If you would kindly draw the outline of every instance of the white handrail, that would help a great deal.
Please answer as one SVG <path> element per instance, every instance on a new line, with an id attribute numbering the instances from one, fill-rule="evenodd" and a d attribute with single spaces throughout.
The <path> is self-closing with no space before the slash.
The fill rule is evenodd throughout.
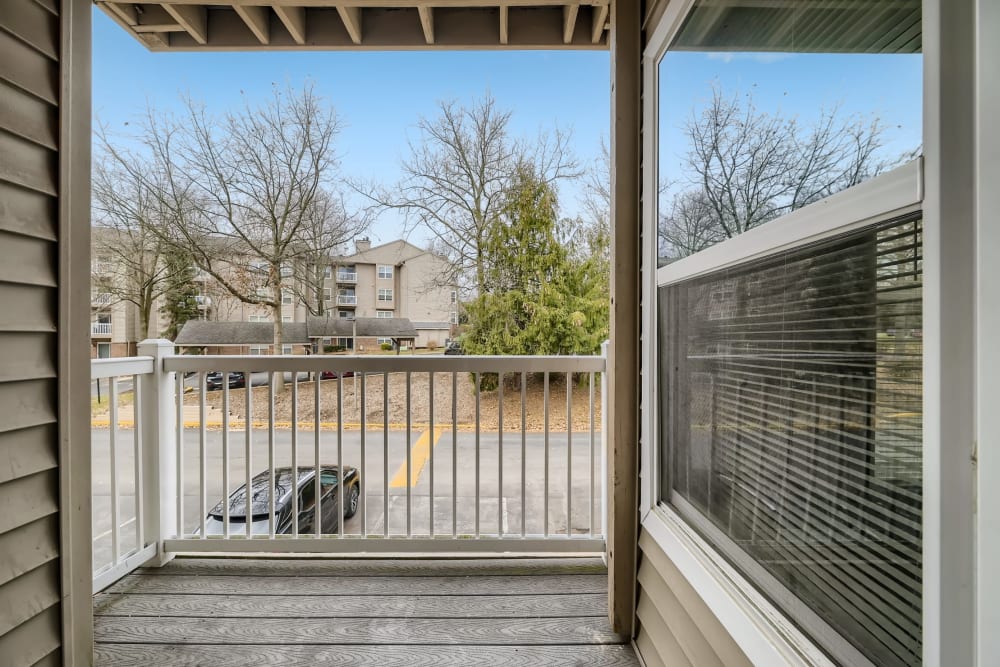
<path id="1" fill-rule="evenodd" d="M 428 372 L 535 373 L 567 373 L 604 372 L 607 360 L 600 356 L 509 356 L 443 355 L 394 356 L 390 355 L 311 355 L 237 356 L 233 355 L 191 356 L 183 355 L 169 356 L 164 359 L 164 370 L 171 372 L 211 371 L 294 372 L 346 371 L 379 373 L 390 372 Z"/>

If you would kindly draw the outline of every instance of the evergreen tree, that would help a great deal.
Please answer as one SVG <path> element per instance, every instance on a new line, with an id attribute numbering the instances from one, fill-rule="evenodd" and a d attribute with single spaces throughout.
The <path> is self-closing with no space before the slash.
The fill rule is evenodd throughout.
<path id="1" fill-rule="evenodd" d="M 186 322 L 200 317 L 199 305 L 197 301 L 198 291 L 194 282 L 195 272 L 190 255 L 173 249 L 163 259 L 167 266 L 169 276 L 164 291 L 163 305 L 159 310 L 167 319 L 166 326 L 161 335 L 173 341 Z"/>

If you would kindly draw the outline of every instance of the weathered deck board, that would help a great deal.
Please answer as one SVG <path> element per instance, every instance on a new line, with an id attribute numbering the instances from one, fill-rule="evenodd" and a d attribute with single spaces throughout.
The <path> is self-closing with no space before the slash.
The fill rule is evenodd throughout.
<path id="1" fill-rule="evenodd" d="M 213 575 L 197 576 L 167 575 L 131 575 L 106 590 L 111 593 L 174 594 L 192 593 L 217 594 L 300 595 L 304 596 L 345 594 L 368 595 L 404 594 L 411 595 L 497 595 L 575 593 L 599 593 L 607 591 L 606 575 L 554 575 L 534 577 L 514 576 L 412 576 L 403 578 L 376 576 L 291 577 L 287 576 L 243 577 Z"/>
<path id="2" fill-rule="evenodd" d="M 261 616 L 300 618 L 358 618 L 401 617 L 448 618 L 463 617 L 507 618 L 528 617 L 532 618 L 598 616 L 606 614 L 607 594 L 596 594 L 415 596 L 399 595 L 380 596 L 374 603 L 372 596 L 342 595 L 310 596 L 304 605 L 302 597 L 247 595 L 132 595 L 102 594 L 95 597 L 95 614 L 100 616 L 253 618 Z"/>
<path id="3" fill-rule="evenodd" d="M 514 667 L 564 665 L 634 667 L 638 663 L 626 639 L 611 632 L 607 622 L 606 571 L 599 560 L 585 558 L 461 560 L 255 560 L 199 558 L 176 560 L 160 570 L 140 570 L 95 597 L 95 664 L 145 667 L 277 665 L 451 667 L 472 665 Z"/>
<path id="4" fill-rule="evenodd" d="M 635 667 L 639 664 L 629 645 L 578 645 L 523 647 L 499 646 L 266 646 L 241 647 L 223 646 L 185 646 L 138 644 L 99 645 L 95 652 L 95 664 L 119 667 L 188 667 L 201 666 L 224 667 L 245 667 L 249 665 L 275 667 L 348 667 L 534 667 L 565 666 L 594 667 Z"/>
<path id="5" fill-rule="evenodd" d="M 232 619 L 203 618 L 95 617 L 95 641 L 111 643 L 223 644 L 240 645 L 265 644 L 370 644 L 382 645 L 409 644 L 521 645 L 622 643 L 623 639 L 609 630 L 606 619 L 599 617 L 551 618 L 434 618 L 375 618 L 347 619 L 285 618 L 254 618 L 248 622 L 236 622 Z"/>
<path id="6" fill-rule="evenodd" d="M 606 568 L 600 558 L 538 558 L 486 559 L 307 559 L 240 559 L 240 568 L 234 569 L 232 559 L 218 558 L 177 558 L 161 568 L 139 568 L 137 574 L 170 575 L 270 576 L 422 576 L 442 574 L 448 576 L 490 575 L 495 576 L 542 576 L 556 574 L 606 574 Z"/>

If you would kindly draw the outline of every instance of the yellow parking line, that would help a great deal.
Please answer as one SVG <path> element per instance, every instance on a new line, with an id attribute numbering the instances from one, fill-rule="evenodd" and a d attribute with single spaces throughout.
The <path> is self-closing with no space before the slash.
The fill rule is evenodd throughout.
<path id="1" fill-rule="evenodd" d="M 409 480 L 409 484 L 411 488 L 415 487 L 430 455 L 431 447 L 435 446 L 441 435 L 447 429 L 443 427 L 435 427 L 433 437 L 433 444 L 431 440 L 431 434 L 429 429 L 424 431 L 413 445 L 411 451 L 411 466 Z M 403 488 L 407 486 L 406 462 L 404 459 L 390 483 L 391 488 Z"/>

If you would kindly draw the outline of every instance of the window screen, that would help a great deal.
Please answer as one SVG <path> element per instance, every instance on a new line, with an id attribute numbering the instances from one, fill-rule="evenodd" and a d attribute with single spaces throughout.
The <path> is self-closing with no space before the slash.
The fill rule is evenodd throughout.
<path id="1" fill-rule="evenodd" d="M 912 218 L 891 222 L 660 289 L 662 495 L 797 622 L 825 624 L 827 628 L 803 627 L 822 645 L 831 628 L 876 665 L 919 665 L 921 653 L 922 346 L 921 339 L 921 223 Z M 789 604 L 801 604 L 813 614 L 789 612 Z M 829 642 L 824 647 L 838 658 L 836 646 Z"/>

